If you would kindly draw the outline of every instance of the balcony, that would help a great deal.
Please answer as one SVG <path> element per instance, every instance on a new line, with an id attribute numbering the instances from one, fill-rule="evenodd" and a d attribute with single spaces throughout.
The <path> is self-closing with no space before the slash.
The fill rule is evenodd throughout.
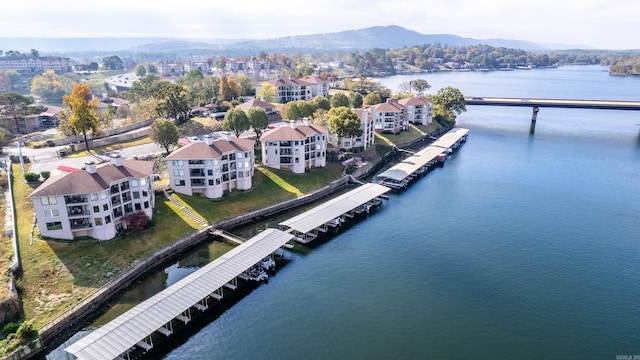
<path id="1" fill-rule="evenodd" d="M 205 173 L 204 169 L 193 169 L 191 170 L 190 171 L 190 176 L 193 177 L 205 177 Z M 202 166 L 204 166 L 203 164 Z"/>
<path id="2" fill-rule="evenodd" d="M 72 195 L 70 196 L 65 196 L 65 203 L 68 204 L 88 203 L 88 198 L 84 196 Z"/>
<path id="3" fill-rule="evenodd" d="M 131 201 L 132 198 L 130 193 L 128 191 L 127 193 L 123 193 L 122 196 L 122 200 L 123 202 L 127 202 Z"/>
<path id="4" fill-rule="evenodd" d="M 114 219 L 118 218 L 123 216 L 124 214 L 121 208 L 116 208 L 118 209 L 114 209 L 113 214 Z"/>
<path id="5" fill-rule="evenodd" d="M 124 182 L 120 184 L 120 189 L 121 191 L 125 191 L 129 189 L 130 187 L 128 180 L 127 182 Z"/>
<path id="6" fill-rule="evenodd" d="M 68 217 L 79 217 L 89 215 L 91 215 L 86 207 L 78 206 L 72 206 L 68 208 Z"/>
<path id="7" fill-rule="evenodd" d="M 290 141 L 280 141 L 279 144 L 281 147 L 288 147 L 292 146 L 292 142 Z"/>
<path id="8" fill-rule="evenodd" d="M 111 198 L 111 202 L 112 206 L 115 206 L 121 204 L 121 200 L 119 196 L 114 196 Z"/>
<path id="9" fill-rule="evenodd" d="M 72 230 L 76 230 L 89 228 L 93 226 L 88 218 L 82 218 L 80 219 L 75 219 L 70 221 L 70 226 Z"/>
<path id="10" fill-rule="evenodd" d="M 112 185 L 110 188 L 110 192 L 111 194 L 115 194 L 119 192 L 119 188 L 118 185 Z"/>
<path id="11" fill-rule="evenodd" d="M 206 185 L 205 180 L 203 179 L 192 179 L 191 182 L 191 187 L 205 187 Z"/>

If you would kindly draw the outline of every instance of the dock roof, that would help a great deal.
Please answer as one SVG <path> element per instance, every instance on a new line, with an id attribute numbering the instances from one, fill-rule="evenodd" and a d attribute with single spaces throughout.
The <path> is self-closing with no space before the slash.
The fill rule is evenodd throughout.
<path id="1" fill-rule="evenodd" d="M 110 360 L 116 358 L 179 315 L 186 310 L 229 282 L 265 257 L 272 253 L 292 239 L 294 235 L 275 229 L 267 229 L 166 289 L 145 301 L 66 348 L 65 351 L 83 360 Z"/>
<path id="2" fill-rule="evenodd" d="M 360 206 L 389 191 L 389 188 L 378 184 L 368 183 L 328 201 L 312 209 L 278 224 L 281 226 L 285 226 L 302 233 L 307 233 L 320 226 Z"/>
<path id="3" fill-rule="evenodd" d="M 449 131 L 431 144 L 428 146 L 433 147 L 438 147 L 446 149 L 452 146 L 459 140 L 469 132 L 469 130 L 464 128 L 454 128 Z"/>
<path id="4" fill-rule="evenodd" d="M 412 155 L 385 171 L 376 176 L 381 179 L 389 179 L 399 181 L 403 180 L 417 171 L 422 167 L 426 165 L 433 160 L 444 151 L 442 148 L 429 146 Z"/>

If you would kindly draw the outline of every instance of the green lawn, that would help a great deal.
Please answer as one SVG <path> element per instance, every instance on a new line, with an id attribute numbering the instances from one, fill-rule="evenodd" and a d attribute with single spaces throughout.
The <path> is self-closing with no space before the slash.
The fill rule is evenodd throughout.
<path id="1" fill-rule="evenodd" d="M 24 273 L 18 284 L 22 292 L 26 319 L 34 321 L 35 328 L 39 327 L 101 286 L 137 261 L 189 234 L 198 226 L 181 218 L 163 195 L 157 195 L 153 224 L 151 228 L 101 243 L 92 239 L 82 239 L 71 241 L 61 241 L 41 238 L 36 234 L 31 241 L 30 233 L 33 217 L 32 203 L 26 197 L 36 188 L 25 183 L 19 165 L 13 165 L 16 206 L 18 213 L 19 236 Z M 174 195 L 210 222 L 214 222 L 229 218 L 295 197 L 295 193 L 287 190 L 285 184 L 305 193 L 323 186 L 341 176 L 341 165 L 330 163 L 325 169 L 314 169 L 305 174 L 294 174 L 276 170 L 270 170 L 281 180 L 275 181 L 260 171 L 256 171 L 252 190 L 246 191 L 233 190 L 221 199 L 213 200 L 197 196 Z"/>

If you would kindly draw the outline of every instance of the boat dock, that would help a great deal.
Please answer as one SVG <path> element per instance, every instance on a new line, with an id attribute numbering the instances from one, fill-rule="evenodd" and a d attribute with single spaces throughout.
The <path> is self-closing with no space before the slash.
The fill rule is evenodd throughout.
<path id="1" fill-rule="evenodd" d="M 379 184 L 395 189 L 405 189 L 411 181 L 428 171 L 433 165 L 444 162 L 447 154 L 450 154 L 462 144 L 467 138 L 469 130 L 462 128 L 454 128 L 425 148 L 413 154 L 387 170 L 377 175 L 376 178 Z"/>
<path id="2" fill-rule="evenodd" d="M 295 235 L 294 241 L 304 244 L 308 243 L 316 238 L 320 232 L 326 232 L 331 228 L 339 227 L 347 218 L 351 218 L 360 213 L 369 212 L 371 208 L 380 205 L 382 201 L 380 197 L 391 189 L 378 184 L 368 183 L 324 203 L 290 219 L 279 223 L 280 227 Z"/>
<path id="3" fill-rule="evenodd" d="M 108 323 L 68 347 L 64 350 L 78 359 L 97 360 L 128 359 L 131 352 L 137 349 L 148 351 L 153 348 L 153 338 L 159 335 L 171 336 L 173 332 L 173 321 L 180 321 L 186 325 L 191 321 L 191 310 L 204 311 L 208 309 L 210 299 L 222 300 L 225 288 L 235 290 L 238 285 L 238 278 L 251 278 L 255 275 L 251 272 L 261 261 L 292 241 L 294 235 L 275 229 L 267 229 L 257 235 L 227 252 L 219 258 L 213 261 Z"/>

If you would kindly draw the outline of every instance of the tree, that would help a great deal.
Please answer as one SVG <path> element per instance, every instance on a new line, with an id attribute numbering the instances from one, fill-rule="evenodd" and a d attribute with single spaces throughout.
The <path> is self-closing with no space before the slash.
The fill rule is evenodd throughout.
<path id="1" fill-rule="evenodd" d="M 346 137 L 357 137 L 362 135 L 363 131 L 361 127 L 361 122 L 356 114 L 347 107 L 345 105 L 340 107 L 335 107 L 330 110 L 327 115 L 327 121 L 330 131 L 338 136 L 338 143 L 340 143 L 340 139 Z"/>
<path id="2" fill-rule="evenodd" d="M 147 71 L 143 64 L 139 64 L 135 67 L 134 72 L 138 77 L 144 77 L 147 73 Z"/>
<path id="3" fill-rule="evenodd" d="M 127 93 L 127 97 L 129 101 L 133 102 L 137 102 L 141 99 L 152 97 L 156 97 L 159 92 L 163 82 L 159 76 L 155 74 L 147 74 L 146 76 L 140 79 L 133 82 L 131 87 Z"/>
<path id="4" fill-rule="evenodd" d="M 262 99 L 267 102 L 275 102 L 277 99 L 278 94 L 278 90 L 277 87 L 267 83 L 263 83 L 258 92 L 257 95 L 258 98 Z"/>
<path id="5" fill-rule="evenodd" d="M 401 82 L 398 86 L 398 91 L 401 93 L 410 93 L 411 91 L 411 83 L 409 82 Z"/>
<path id="6" fill-rule="evenodd" d="M 67 107 L 60 109 L 57 115 L 59 120 L 58 127 L 57 126 L 58 131 L 68 137 L 72 136 L 76 136 L 77 134 L 75 130 L 71 125 L 70 120 L 71 115 L 71 110 Z"/>
<path id="7" fill-rule="evenodd" d="M 285 105 L 284 110 L 282 114 L 285 119 L 294 120 L 296 120 L 302 118 L 301 111 L 300 107 L 298 102 L 290 102 Z"/>
<path id="8" fill-rule="evenodd" d="M 347 107 L 349 106 L 349 100 L 347 96 L 343 93 L 337 93 L 332 96 L 331 96 L 330 100 L 331 108 L 342 107 L 342 106 Z"/>
<path id="9" fill-rule="evenodd" d="M 247 115 L 243 110 L 235 108 L 231 108 L 225 115 L 224 119 L 221 124 L 223 130 L 228 131 L 232 131 L 238 138 L 242 132 L 250 129 L 251 125 L 250 121 Z"/>
<path id="10" fill-rule="evenodd" d="M 149 133 L 149 137 L 156 143 L 161 146 L 165 148 L 167 154 L 171 153 L 170 152 L 169 147 L 173 145 L 177 147 L 180 134 L 179 130 L 175 124 L 171 120 L 164 118 L 159 118 L 152 123 Z"/>
<path id="11" fill-rule="evenodd" d="M 324 96 L 319 95 L 315 97 L 312 101 L 313 101 L 314 105 L 317 109 L 323 109 L 327 111 L 330 110 L 331 106 L 329 99 Z"/>
<path id="12" fill-rule="evenodd" d="M 151 63 L 146 65 L 146 69 L 148 74 L 157 74 L 157 68 L 155 64 L 151 64 Z"/>
<path id="13" fill-rule="evenodd" d="M 75 82 L 69 78 L 60 76 L 52 70 L 48 70 L 40 76 L 35 76 L 32 81 L 31 86 L 31 92 L 36 95 L 48 101 L 55 102 L 61 102 L 64 96 L 72 91 Z"/>
<path id="14" fill-rule="evenodd" d="M 20 73 L 19 73 L 15 70 L 6 70 L 5 75 L 8 79 L 10 84 L 10 88 L 13 89 L 20 89 L 21 79 Z"/>
<path id="15" fill-rule="evenodd" d="M 18 121 L 26 116 L 41 112 L 41 108 L 32 106 L 34 102 L 32 98 L 20 94 L 15 92 L 7 92 L 0 94 L 0 117 L 3 121 L 3 126 L 9 129 L 13 132 L 17 132 L 18 128 Z"/>
<path id="16" fill-rule="evenodd" d="M 466 111 L 466 103 L 464 99 L 464 96 L 460 90 L 450 86 L 439 89 L 433 99 L 434 104 L 441 105 L 445 109 L 452 112 L 454 115 L 458 115 Z"/>
<path id="17" fill-rule="evenodd" d="M 87 151 L 89 150 L 87 135 L 88 131 L 95 135 L 99 132 L 99 120 L 96 111 L 98 107 L 98 98 L 91 99 L 90 88 L 89 84 L 75 84 L 70 95 L 64 96 L 63 101 L 71 109 L 71 115 L 69 119 L 70 125 L 74 128 L 76 133 L 83 135 L 84 140 Z"/>
<path id="18" fill-rule="evenodd" d="M 378 104 L 382 102 L 381 97 L 379 94 L 375 93 L 370 93 L 366 95 L 364 99 L 364 104 L 369 105 L 374 105 Z"/>
<path id="19" fill-rule="evenodd" d="M 360 108 L 363 104 L 363 98 L 361 94 L 354 92 L 353 92 L 349 95 L 349 99 L 350 105 L 352 108 Z"/>
<path id="20" fill-rule="evenodd" d="M 158 110 L 162 102 L 154 97 L 148 98 L 142 99 L 133 104 L 131 110 L 132 116 L 135 121 L 142 121 L 154 118 L 159 116 Z"/>
<path id="21" fill-rule="evenodd" d="M 260 137 L 262 132 L 269 124 L 269 120 L 266 113 L 263 108 L 259 107 L 251 107 L 247 112 L 247 116 L 249 119 L 250 125 L 253 129 L 256 134 L 256 142 Z"/>
<path id="22" fill-rule="evenodd" d="M 113 55 L 103 58 L 103 65 L 105 69 L 110 70 L 120 70 L 124 69 L 124 65 L 122 60 L 117 56 Z"/>
<path id="23" fill-rule="evenodd" d="M 180 85 L 169 82 L 163 82 L 162 87 L 159 92 L 159 96 L 162 98 L 158 108 L 158 113 L 182 121 L 188 119 L 191 109 L 191 104 L 190 97 L 187 90 Z"/>
<path id="24" fill-rule="evenodd" d="M 415 79 L 410 82 L 412 88 L 419 94 L 424 93 L 424 91 L 430 88 L 431 88 L 431 86 L 426 80 L 422 79 Z"/>

